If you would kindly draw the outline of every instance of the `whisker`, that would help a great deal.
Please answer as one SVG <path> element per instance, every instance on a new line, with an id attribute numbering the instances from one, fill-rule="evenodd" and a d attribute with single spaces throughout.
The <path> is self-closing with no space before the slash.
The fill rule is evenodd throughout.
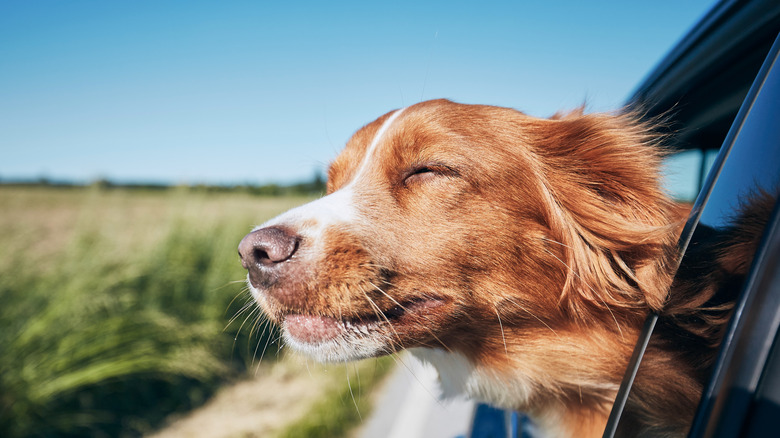
<path id="1" fill-rule="evenodd" d="M 551 243 L 557 244 L 566 248 L 572 249 L 572 247 L 561 242 L 545 237 L 541 237 L 541 239 Z"/>
<path id="2" fill-rule="evenodd" d="M 237 341 L 239 335 L 243 327 L 249 319 L 253 317 L 255 310 L 252 310 L 244 319 L 244 320 L 236 331 L 236 335 L 234 336 L 234 340 L 232 348 L 233 351 L 235 351 L 235 345 Z"/>
<path id="3" fill-rule="evenodd" d="M 373 283 L 374 282 L 368 281 L 375 289 L 381 293 L 404 311 L 407 312 L 408 310 L 396 300 L 378 286 Z M 426 326 L 426 330 L 438 341 L 441 346 L 451 353 L 452 352 L 448 346 L 442 341 L 438 337 L 430 328 Z M 423 316 L 423 319 L 430 321 L 430 319 Z"/>
<path id="4" fill-rule="evenodd" d="M 368 283 L 376 290 L 380 292 L 386 297 L 390 300 L 396 305 L 400 307 L 405 311 L 406 311 L 406 307 L 405 309 L 398 301 L 388 294 L 378 286 L 369 280 Z"/>
<path id="5" fill-rule="evenodd" d="M 268 346 L 272 337 L 267 335 L 265 343 L 259 359 L 258 361 L 258 365 L 261 364 Z M 263 331 L 258 340 L 258 346 L 260 341 L 270 327 L 272 323 L 270 321 L 266 321 L 265 327 L 264 327 Z M 255 350 L 255 356 L 256 354 L 257 349 Z"/>
<path id="6" fill-rule="evenodd" d="M 309 358 L 308 356 L 304 356 L 304 363 L 308 374 L 310 378 L 314 378 L 309 365 Z"/>
<path id="7" fill-rule="evenodd" d="M 221 290 L 229 286 L 239 283 L 246 283 L 247 279 L 243 279 L 241 280 L 237 280 L 229 281 L 224 284 L 220 286 L 217 286 L 210 290 L 210 292 L 216 292 Z"/>
<path id="8" fill-rule="evenodd" d="M 223 329 L 223 333 L 237 318 L 241 316 L 241 314 L 245 312 L 253 307 L 253 303 L 251 302 L 247 302 L 249 303 L 244 304 L 236 313 L 233 317 L 230 318 L 226 325 Z"/>
<path id="9" fill-rule="evenodd" d="M 415 373 L 413 369 L 399 356 L 397 356 L 397 363 L 400 363 L 409 373 L 419 386 L 423 388 L 423 389 L 440 407 L 444 407 L 443 401 L 439 399 L 439 397 L 429 391 L 429 389 L 420 379 Z M 418 359 L 418 361 L 424 364 L 426 363 Z M 428 366 L 432 366 L 430 363 Z"/>
<path id="10" fill-rule="evenodd" d="M 359 368 L 358 368 L 356 363 L 354 362 L 353 361 L 352 366 L 357 380 L 358 390 L 358 397 L 359 399 L 362 395 L 362 388 L 360 380 Z"/>
<path id="11" fill-rule="evenodd" d="M 364 296 L 372 307 L 377 317 L 384 319 L 388 326 L 393 332 L 398 341 L 400 347 L 401 339 L 392 324 L 387 317 L 376 304 L 369 296 L 364 290 L 361 290 Z"/>
<path id="12" fill-rule="evenodd" d="M 507 297 L 503 299 L 508 301 L 528 314 L 542 324 L 551 331 L 554 335 L 560 339 L 560 337 L 556 331 L 550 326 L 545 322 L 524 306 L 518 303 L 512 298 Z"/>
<path id="13" fill-rule="evenodd" d="M 355 407 L 360 420 L 362 421 L 362 416 L 360 412 L 358 404 L 355 398 L 350 379 L 349 374 L 349 370 L 347 362 L 346 361 L 344 362 L 345 366 L 346 374 L 349 391 L 354 405 Z"/>
<path id="14" fill-rule="evenodd" d="M 571 271 L 571 273 L 581 280 L 583 284 L 589 288 L 593 293 L 604 305 L 610 314 L 615 323 L 619 333 L 622 339 L 624 339 L 623 332 L 614 314 L 609 306 L 603 299 L 600 294 L 595 291 L 592 286 L 588 285 L 577 272 L 562 260 L 554 254 L 546 249 L 542 249 L 546 252 L 552 256 L 556 259 Z"/>
<path id="15" fill-rule="evenodd" d="M 257 348 L 262 340 L 262 336 L 265 330 L 264 328 L 263 333 L 259 333 L 261 323 L 265 328 L 268 325 L 262 324 L 266 321 L 262 313 L 258 313 L 255 317 L 251 329 L 250 327 L 249 335 L 247 341 L 247 349 L 249 349 L 251 340 L 253 334 L 258 333 L 257 343 L 252 358 L 252 363 L 253 365 L 256 359 L 256 354 Z"/>
<path id="16" fill-rule="evenodd" d="M 246 286 L 240 290 L 233 298 L 228 304 L 225 309 L 225 315 L 231 306 L 235 301 L 237 299 L 241 296 L 244 296 L 247 291 L 249 290 L 248 286 Z"/>
<path id="17" fill-rule="evenodd" d="M 262 310 L 258 307 L 254 307 L 247 316 L 247 319 L 245 319 L 245 323 L 249 318 L 253 318 L 252 324 L 249 330 L 249 337 L 255 332 L 255 329 L 259 320 L 264 317 Z"/>
<path id="18" fill-rule="evenodd" d="M 225 285 L 221 286 L 219 288 L 234 284 L 241 283 L 245 283 L 247 282 L 247 278 L 242 278 L 244 279 L 228 281 Z"/>
<path id="19" fill-rule="evenodd" d="M 501 332 L 503 344 L 504 344 L 505 352 L 508 356 L 508 350 L 505 336 L 503 326 L 499 312 L 497 307 L 493 306 L 496 313 L 498 320 Z"/>

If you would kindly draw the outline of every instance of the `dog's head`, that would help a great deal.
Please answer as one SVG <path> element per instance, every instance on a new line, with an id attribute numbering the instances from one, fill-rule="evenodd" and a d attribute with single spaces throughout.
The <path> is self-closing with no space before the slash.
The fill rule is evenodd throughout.
<path id="1" fill-rule="evenodd" d="M 661 307 L 665 289 L 663 253 L 675 239 L 669 228 L 671 206 L 658 186 L 660 157 L 651 134 L 630 116 L 572 114 L 552 119 L 537 119 L 506 108 L 464 105 L 438 99 L 393 111 L 358 130 L 329 168 L 327 196 L 283 214 L 256 228 L 242 240 L 239 249 L 253 295 L 270 317 L 282 325 L 286 343 L 323 361 L 340 361 L 384 354 L 408 347 L 441 347 L 478 360 L 492 350 L 511 349 L 524 332 L 552 329 L 553 334 L 584 326 L 618 326 L 641 318 L 646 309 Z"/>

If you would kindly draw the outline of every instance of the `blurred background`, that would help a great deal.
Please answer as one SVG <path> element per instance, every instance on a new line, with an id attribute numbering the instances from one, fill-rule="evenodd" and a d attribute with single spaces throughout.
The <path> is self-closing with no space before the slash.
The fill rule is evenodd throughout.
<path id="1" fill-rule="evenodd" d="M 354 131 L 389 110 L 433 98 L 507 106 L 541 117 L 585 104 L 587 112 L 619 109 L 642 78 L 712 5 L 712 1 L 600 2 L 419 2 L 111 1 L 44 1 L 5 0 L 0 3 L 0 436 L 313 436 L 343 436 L 354 432 L 369 414 L 378 383 L 395 365 L 393 358 L 329 367 L 279 353 L 278 332 L 259 315 L 245 290 L 235 246 L 253 225 L 322 194 L 324 169 Z"/>

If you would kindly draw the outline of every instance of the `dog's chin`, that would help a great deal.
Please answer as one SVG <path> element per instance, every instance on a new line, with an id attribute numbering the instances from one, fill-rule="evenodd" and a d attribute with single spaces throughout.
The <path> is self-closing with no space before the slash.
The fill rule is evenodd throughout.
<path id="1" fill-rule="evenodd" d="M 324 316 L 294 314 L 290 314 L 282 317 L 282 327 L 285 344 L 292 349 L 321 362 L 340 362 L 357 360 L 391 353 L 394 349 L 393 343 L 388 340 L 386 323 L 376 322 L 352 322 Z"/>
<path id="2" fill-rule="evenodd" d="M 364 359 L 393 353 L 406 348 L 421 346 L 436 338 L 432 329 L 440 321 L 446 318 L 449 308 L 445 300 L 430 297 L 411 299 L 385 310 L 376 309 L 373 313 L 360 315 L 346 314 L 339 316 L 322 315 L 302 312 L 280 306 L 262 290 L 256 288 L 250 284 L 249 288 L 253 296 L 265 313 L 281 326 L 285 345 L 320 362 L 340 362 Z"/>

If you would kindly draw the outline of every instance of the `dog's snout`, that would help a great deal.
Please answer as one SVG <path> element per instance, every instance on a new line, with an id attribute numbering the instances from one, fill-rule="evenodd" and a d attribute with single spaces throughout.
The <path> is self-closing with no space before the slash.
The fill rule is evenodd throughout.
<path id="1" fill-rule="evenodd" d="M 272 266 L 278 263 L 283 262 L 291 258 L 298 248 L 299 237 L 283 229 L 275 227 L 267 227 L 252 232 L 246 235 L 239 244 L 238 251 L 244 268 L 250 270 L 261 265 L 266 266 Z"/>

